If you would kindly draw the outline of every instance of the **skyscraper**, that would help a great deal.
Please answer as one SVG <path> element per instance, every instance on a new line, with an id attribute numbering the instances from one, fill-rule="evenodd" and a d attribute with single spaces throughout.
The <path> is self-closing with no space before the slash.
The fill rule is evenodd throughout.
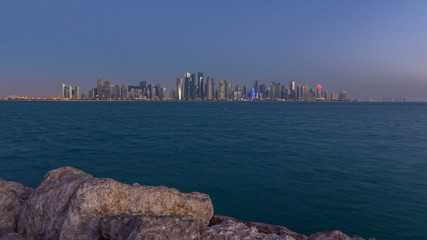
<path id="1" fill-rule="evenodd" d="M 252 92 L 252 99 L 256 98 L 257 100 L 259 96 L 259 89 L 258 80 L 255 80 L 253 85 Z"/>
<path id="2" fill-rule="evenodd" d="M 226 92 L 225 96 L 226 96 L 225 98 L 227 99 L 231 99 L 233 97 L 232 84 L 230 82 L 226 82 L 226 88 L 225 92 Z"/>
<path id="3" fill-rule="evenodd" d="M 198 93 L 197 97 L 200 99 L 204 99 L 205 96 L 204 95 L 205 90 L 204 87 L 204 79 L 203 72 L 198 72 L 198 88 L 197 86 Z"/>
<path id="4" fill-rule="evenodd" d="M 141 92 L 142 96 L 147 96 L 147 82 L 145 81 L 141 81 L 139 85 L 139 88 Z"/>
<path id="5" fill-rule="evenodd" d="M 297 99 L 296 86 L 296 85 L 295 81 L 291 81 L 290 84 L 290 99 L 295 100 Z"/>
<path id="6" fill-rule="evenodd" d="M 316 92 L 315 93 L 316 99 L 318 99 L 322 98 L 322 87 L 319 83 L 316 88 Z"/>
<path id="7" fill-rule="evenodd" d="M 190 90 L 190 94 L 189 98 L 191 99 L 195 99 L 196 95 L 196 78 L 195 73 L 192 73 L 191 75 Z"/>
<path id="8" fill-rule="evenodd" d="M 185 100 L 189 100 L 190 99 L 191 85 L 191 73 L 188 72 L 184 74 L 184 88 L 183 95 Z"/>
<path id="9" fill-rule="evenodd" d="M 121 99 L 126 99 L 128 98 L 127 89 L 125 85 L 123 84 L 122 83 L 121 90 Z"/>
<path id="10" fill-rule="evenodd" d="M 64 98 L 71 99 L 72 97 L 72 92 L 73 90 L 71 85 L 62 84 L 62 92 L 61 97 Z"/>
<path id="11" fill-rule="evenodd" d="M 103 81 L 101 77 L 98 77 L 97 80 L 97 85 L 96 92 L 97 98 L 101 98 L 102 97 L 102 93 Z"/>
<path id="12" fill-rule="evenodd" d="M 214 85 L 213 78 L 209 77 L 207 77 L 206 90 L 206 96 L 208 100 L 212 100 L 214 97 Z"/>
<path id="13" fill-rule="evenodd" d="M 62 82 L 61 89 L 61 97 L 60 95 L 61 98 L 65 98 L 65 86 L 67 86 L 63 83 Z"/>
<path id="14" fill-rule="evenodd" d="M 339 97 L 339 101 L 348 101 L 350 100 L 348 92 L 344 90 L 342 90 L 341 92 L 340 90 Z"/>
<path id="15" fill-rule="evenodd" d="M 72 99 L 80 99 L 80 90 L 79 86 L 74 86 L 72 92 Z"/>
<path id="16" fill-rule="evenodd" d="M 176 88 L 177 100 L 182 100 L 183 98 L 183 78 L 179 77 L 176 80 Z"/>
<path id="17" fill-rule="evenodd" d="M 219 81 L 218 90 L 218 99 L 221 100 L 225 100 L 226 98 L 226 88 L 227 82 L 225 80 L 221 80 Z"/>

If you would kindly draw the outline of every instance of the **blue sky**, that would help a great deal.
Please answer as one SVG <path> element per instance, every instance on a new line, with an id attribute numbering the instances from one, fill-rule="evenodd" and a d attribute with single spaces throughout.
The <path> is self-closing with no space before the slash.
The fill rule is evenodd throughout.
<path id="1" fill-rule="evenodd" d="M 206 1 L 202 0 L 158 1 L 55 1 L 51 0 L 29 1 L 4 0 L 0 4 L 0 95 L 58 96 L 61 82 L 80 86 L 83 91 L 95 87 L 97 77 L 109 78 L 113 83 L 137 84 L 141 80 L 164 85 L 169 89 L 174 86 L 176 77 L 186 72 L 203 72 L 217 80 L 223 79 L 235 83 L 251 85 L 254 80 L 264 82 L 278 81 L 285 84 L 293 80 L 300 84 L 315 85 L 319 83 L 331 91 L 349 90 L 352 97 L 363 98 L 370 96 L 406 96 L 413 100 L 427 100 L 427 1 L 268 1 Z"/>

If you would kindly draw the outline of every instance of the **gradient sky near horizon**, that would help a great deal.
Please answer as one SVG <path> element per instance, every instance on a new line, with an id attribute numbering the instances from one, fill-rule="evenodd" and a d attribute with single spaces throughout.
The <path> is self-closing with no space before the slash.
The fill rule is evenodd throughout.
<path id="1" fill-rule="evenodd" d="M 84 92 L 95 87 L 98 75 L 117 84 L 137 85 L 141 80 L 161 84 L 169 89 L 175 87 L 175 78 L 186 72 L 203 72 L 217 81 L 223 79 L 235 83 L 251 85 L 255 79 L 264 82 L 278 81 L 286 85 L 293 80 L 302 85 L 308 84 L 313 87 L 320 83 L 329 91 L 349 90 L 352 98 L 404 96 L 412 100 L 427 100 L 427 1 L 415 0 L 406 1 L 336 0 L 313 1 L 251 0 L 223 0 L 213 1 L 199 0 L 165 1 L 161 0 L 133 1 L 86 0 L 58 1 L 52 0 L 30 1 L 5 0 L 0 3 L 0 96 L 16 95 L 37 96 L 59 96 L 61 83 L 79 85 Z"/>

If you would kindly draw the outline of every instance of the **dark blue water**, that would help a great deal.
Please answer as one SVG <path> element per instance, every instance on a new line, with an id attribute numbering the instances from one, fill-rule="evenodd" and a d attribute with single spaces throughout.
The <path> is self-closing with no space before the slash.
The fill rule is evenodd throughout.
<path id="1" fill-rule="evenodd" d="M 125 182 L 174 187 L 186 192 L 197 191 L 211 194 L 216 213 L 232 216 L 241 219 L 283 225 L 295 231 L 309 234 L 319 231 L 339 229 L 347 233 L 380 239 L 425 239 L 427 235 L 427 103 L 301 103 L 279 102 L 0 102 L 0 177 L 21 182 L 32 187 L 37 186 L 45 172 L 66 165 L 77 167 L 98 177 L 109 177 Z"/>

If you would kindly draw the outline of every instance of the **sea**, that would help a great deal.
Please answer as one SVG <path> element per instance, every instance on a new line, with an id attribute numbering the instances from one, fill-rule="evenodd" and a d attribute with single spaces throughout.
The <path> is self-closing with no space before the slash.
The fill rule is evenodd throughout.
<path id="1" fill-rule="evenodd" d="M 103 101 L 33 101 L 1 101 L 0 106 L 0 177 L 36 188 L 46 172 L 62 166 L 73 166 L 98 177 L 108 177 L 127 183 L 172 187 L 184 192 L 202 192 L 210 195 L 216 213 L 243 220 L 277 224 L 307 235 L 320 231 L 340 230 L 349 235 L 358 235 L 365 238 L 374 237 L 378 240 L 427 239 L 427 103 L 310 102 L 245 102 L 159 101 L 155 102 Z"/>

